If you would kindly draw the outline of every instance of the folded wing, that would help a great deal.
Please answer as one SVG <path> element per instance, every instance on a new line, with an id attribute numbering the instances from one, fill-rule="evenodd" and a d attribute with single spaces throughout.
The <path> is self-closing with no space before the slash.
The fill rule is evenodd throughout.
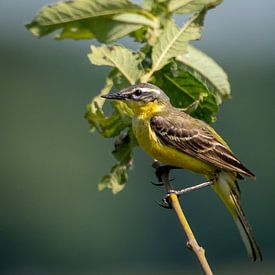
<path id="1" fill-rule="evenodd" d="M 164 115 L 163 114 L 157 115 L 151 118 L 150 123 L 151 128 L 155 133 L 161 142 L 193 157 L 211 164 L 219 168 L 235 172 L 250 177 L 255 177 L 255 175 L 246 168 L 233 154 L 226 144 L 213 129 L 208 126 L 201 121 L 189 117 L 186 119 L 188 115 L 184 113 L 168 113 Z"/>

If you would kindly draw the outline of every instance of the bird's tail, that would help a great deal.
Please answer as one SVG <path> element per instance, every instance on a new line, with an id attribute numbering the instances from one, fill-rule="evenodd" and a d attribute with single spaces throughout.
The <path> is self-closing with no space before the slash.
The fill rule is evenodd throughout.
<path id="1" fill-rule="evenodd" d="M 236 224 L 241 236 L 248 253 L 254 261 L 258 260 L 262 260 L 262 255 L 260 250 L 253 235 L 251 227 L 247 220 L 240 204 L 240 198 L 239 200 L 240 192 L 238 186 L 236 182 L 236 174 L 231 172 L 222 171 L 219 174 L 217 181 L 213 186 L 213 190 L 214 189 L 230 212 Z"/>

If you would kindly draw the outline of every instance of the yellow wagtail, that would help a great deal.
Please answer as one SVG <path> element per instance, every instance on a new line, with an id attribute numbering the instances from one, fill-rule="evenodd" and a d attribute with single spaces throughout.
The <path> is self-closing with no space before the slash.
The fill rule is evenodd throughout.
<path id="1" fill-rule="evenodd" d="M 210 181 L 214 181 L 213 188 L 226 206 L 231 214 L 239 230 L 249 255 L 253 258 L 254 261 L 258 259 L 262 260 L 262 256 L 249 224 L 240 205 L 240 191 L 236 181 L 238 177 L 246 176 L 255 179 L 255 175 L 246 168 L 234 155 L 226 143 L 216 132 L 216 131 L 204 122 L 194 118 L 181 110 L 172 106 L 168 97 L 161 89 L 154 85 L 147 83 L 141 83 L 124 89 L 117 93 L 103 96 L 104 98 L 118 100 L 123 100 L 133 112 L 132 124 L 133 130 L 140 146 L 153 158 L 167 165 L 187 169 L 203 175 Z"/>

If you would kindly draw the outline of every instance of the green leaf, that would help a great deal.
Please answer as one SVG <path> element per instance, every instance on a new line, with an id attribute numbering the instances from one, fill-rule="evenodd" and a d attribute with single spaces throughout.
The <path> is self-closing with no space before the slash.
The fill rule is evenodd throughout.
<path id="1" fill-rule="evenodd" d="M 140 77 L 142 75 L 143 71 L 141 63 L 141 56 L 138 54 L 118 45 L 108 47 L 106 46 L 96 47 L 92 45 L 91 47 L 92 53 L 88 55 L 90 62 L 96 65 L 103 65 L 110 66 L 116 68 L 123 74 L 130 84 L 135 84 Z"/>
<path id="2" fill-rule="evenodd" d="M 92 132 L 96 129 L 102 136 L 107 137 L 113 137 L 119 135 L 121 131 L 123 131 L 127 127 L 131 126 L 131 120 L 128 115 L 121 106 L 122 102 L 112 102 L 113 112 L 110 116 L 106 116 L 103 111 L 103 105 L 106 100 L 100 96 L 106 94 L 112 89 L 113 83 L 112 78 L 107 78 L 105 86 L 97 96 L 92 100 L 90 104 L 87 105 L 87 112 L 84 117 L 88 120 L 91 125 L 91 130 Z"/>
<path id="3" fill-rule="evenodd" d="M 75 22 L 77 23 L 65 25 L 61 33 L 57 34 L 55 38 L 58 40 L 67 39 L 73 39 L 77 40 L 84 39 L 90 39 L 94 38 L 94 35 L 91 29 L 91 28 L 88 27 L 87 24 L 82 24 L 79 22 Z"/>
<path id="4" fill-rule="evenodd" d="M 113 194 L 116 194 L 124 189 L 126 183 L 128 179 L 127 170 L 128 172 L 128 167 L 124 165 L 117 164 L 113 166 L 109 174 L 106 175 L 101 179 L 99 184 L 98 185 L 98 190 L 101 191 L 105 189 L 106 188 L 108 188 L 112 190 Z"/>
<path id="5" fill-rule="evenodd" d="M 118 21 L 124 22 L 127 23 L 136 24 L 144 26 L 148 26 L 154 29 L 160 28 L 159 27 L 159 21 L 155 17 L 153 21 L 152 18 L 149 18 L 141 14 L 127 13 L 121 13 L 123 14 L 118 14 L 113 16 L 112 19 Z"/>
<path id="6" fill-rule="evenodd" d="M 122 89 L 127 87 L 131 85 L 130 83 L 124 75 L 116 68 L 112 70 L 110 74 L 110 77 L 112 77 L 114 85 L 115 88 L 119 90 L 123 90 Z"/>
<path id="7" fill-rule="evenodd" d="M 45 35 L 64 26 L 73 22 L 78 22 L 101 16 L 109 16 L 124 12 L 135 11 L 140 10 L 139 6 L 133 4 L 126 0 L 116 0 L 112 1 L 104 0 L 92 0 L 90 1 L 80 0 L 73 1 L 59 2 L 55 4 L 46 6 L 41 9 L 38 13 L 35 18 L 27 27 L 34 35 L 41 36 Z"/>
<path id="8" fill-rule="evenodd" d="M 188 46 L 187 52 L 182 55 L 177 57 L 176 60 L 182 63 L 183 69 L 189 72 L 196 78 L 206 86 L 208 90 L 212 92 L 216 97 L 218 105 L 220 104 L 223 98 L 228 98 L 230 95 L 230 86 L 227 75 L 221 67 L 211 58 L 201 51 L 192 46 Z"/>
<path id="9" fill-rule="evenodd" d="M 142 5 L 145 10 L 147 10 L 151 11 L 152 10 L 155 3 L 155 0 L 144 0 Z"/>
<path id="10" fill-rule="evenodd" d="M 127 133 L 122 133 L 116 140 L 114 145 L 115 147 L 112 153 L 115 158 L 119 163 L 127 165 L 130 165 L 132 161 L 132 147 L 136 145 L 136 141 L 132 130 L 131 127 L 130 127 Z"/>
<path id="11" fill-rule="evenodd" d="M 99 133 L 103 136 L 108 138 L 110 137 L 114 137 L 120 134 L 125 128 L 130 126 L 131 125 L 131 121 L 129 117 L 124 115 L 124 113 L 122 117 L 122 112 L 118 106 L 121 106 L 114 103 L 113 104 L 114 111 L 113 112 L 110 116 L 106 116 L 97 104 L 95 104 L 96 112 L 92 111 L 92 106 L 90 103 L 87 107 L 87 112 L 84 117 L 88 120 L 92 127 L 91 130 L 93 131 L 95 127 Z"/>
<path id="12" fill-rule="evenodd" d="M 110 43 L 119 39 L 141 28 L 141 26 L 137 24 L 133 24 L 115 21 L 113 19 L 104 17 L 100 17 L 93 20 L 91 21 L 94 21 L 90 24 L 90 28 L 93 32 L 96 38 L 101 42 L 106 43 Z"/>
<path id="13" fill-rule="evenodd" d="M 105 83 L 105 85 L 97 96 L 96 95 L 88 106 L 87 104 L 88 113 L 86 113 L 86 117 L 89 121 L 91 125 L 91 132 L 95 131 L 95 127 L 99 131 L 101 131 L 101 124 L 99 123 L 100 119 L 105 118 L 102 108 L 105 102 L 105 99 L 101 97 L 102 95 L 107 94 L 110 92 L 113 86 L 113 82 L 111 78 L 107 76 Z"/>
<path id="14" fill-rule="evenodd" d="M 107 188 L 111 189 L 114 194 L 119 192 L 123 189 L 128 178 L 128 171 L 132 164 L 132 149 L 137 143 L 132 131 L 130 115 L 125 104 L 121 102 L 112 102 L 113 113 L 109 116 L 106 116 L 102 110 L 105 100 L 101 95 L 109 93 L 113 86 L 113 82 L 112 78 L 116 73 L 116 71 L 110 73 L 109 77 L 107 79 L 104 87 L 99 94 L 92 101 L 87 107 L 88 111 L 85 116 L 91 125 L 92 130 L 96 129 L 102 135 L 107 138 L 114 137 L 119 135 L 115 143 L 115 147 L 112 153 L 117 162 L 112 168 L 109 174 L 105 175 L 101 180 L 97 188 L 101 191 Z M 127 132 L 124 131 L 128 128 Z"/>
<path id="15" fill-rule="evenodd" d="M 191 40 L 195 40 L 201 38 L 201 32 L 204 15 L 204 13 L 191 17 L 186 24 L 184 24 L 182 28 L 178 29 L 176 25 L 172 20 L 167 25 L 156 44 L 153 48 L 152 53 L 152 57 L 153 67 L 155 71 L 160 69 L 170 61 L 174 57 L 185 52 L 187 47 L 187 43 Z"/>
<path id="16" fill-rule="evenodd" d="M 122 133 L 116 141 L 115 144 L 115 148 L 112 153 L 115 158 L 117 162 L 112 168 L 109 174 L 105 175 L 101 180 L 98 186 L 99 192 L 107 188 L 111 189 L 114 194 L 116 194 L 124 188 L 128 178 L 128 171 L 132 164 L 133 152 L 132 154 L 133 148 L 136 144 L 136 142 L 131 128 L 125 133 Z"/>
<path id="17" fill-rule="evenodd" d="M 75 39 L 90 39 L 95 38 L 101 42 L 108 43 L 115 41 L 130 33 L 135 31 L 141 28 L 141 26 L 136 24 L 132 24 L 115 21 L 113 19 L 105 17 L 97 17 L 99 18 L 91 19 L 88 21 L 80 22 L 76 22 L 71 24 L 67 24 L 63 29 L 61 33 L 57 34 L 55 38 L 58 39 L 68 39 L 66 38 Z"/>
<path id="18" fill-rule="evenodd" d="M 159 26 L 158 19 L 146 10 L 141 9 L 141 7 L 132 3 L 127 0 L 115 0 L 111 1 L 105 0 L 75 0 L 73 1 L 59 2 L 55 4 L 43 7 L 38 13 L 32 22 L 25 26 L 36 36 L 41 37 L 59 29 L 63 29 L 61 33 L 57 35 L 57 39 L 71 38 L 76 39 L 86 39 L 95 36 L 101 41 L 108 42 L 116 40 L 133 31 L 136 30 L 144 25 L 154 27 Z"/>
<path id="19" fill-rule="evenodd" d="M 179 13 L 184 14 L 192 13 L 201 11 L 202 10 L 205 8 L 212 8 L 218 5 L 223 1 L 221 0 L 170 0 L 168 3 L 168 10 L 171 12 Z"/>
<path id="20" fill-rule="evenodd" d="M 126 105 L 121 102 L 112 102 L 113 112 L 110 116 L 106 116 L 102 110 L 105 100 L 101 95 L 109 93 L 113 86 L 113 79 L 112 81 L 113 71 L 107 79 L 104 87 L 99 94 L 92 101 L 87 107 L 88 111 L 85 116 L 91 125 L 91 130 L 97 129 L 100 134 L 107 138 L 118 136 L 120 134 L 115 143 L 115 148 L 112 153 L 117 162 L 112 168 L 109 174 L 105 175 L 101 180 L 97 188 L 101 191 L 106 188 L 110 188 L 115 195 L 123 189 L 128 178 L 128 171 L 132 164 L 132 148 L 137 144 L 131 128 L 131 120 L 124 108 Z M 126 135 L 124 130 L 128 128 Z"/>
<path id="21" fill-rule="evenodd" d="M 200 38 L 202 29 L 203 22 L 206 11 L 205 10 L 200 13 L 193 16 L 179 29 L 173 21 L 169 21 L 160 36 L 157 42 L 152 49 L 152 69 L 141 79 L 145 82 L 150 79 L 150 78 L 155 71 L 160 70 L 164 66 L 171 61 L 172 58 L 185 52 L 187 48 L 189 40 L 196 40 Z"/>
<path id="22" fill-rule="evenodd" d="M 139 30 L 134 31 L 130 34 L 131 38 L 132 36 L 136 42 L 145 43 L 146 43 L 147 38 L 146 36 L 147 32 L 147 28 L 143 27 L 141 28 L 137 29 Z"/>
<path id="23" fill-rule="evenodd" d="M 204 83 L 199 80 L 193 76 L 190 72 L 186 71 L 184 66 L 178 62 L 168 65 L 158 72 L 156 73 L 155 78 L 154 84 L 155 84 L 165 91 L 167 95 L 168 95 L 173 106 L 180 108 L 189 110 L 194 117 L 204 120 L 209 123 L 215 121 L 215 116 L 218 110 L 217 103 L 215 95 L 210 92 L 204 84 Z"/>

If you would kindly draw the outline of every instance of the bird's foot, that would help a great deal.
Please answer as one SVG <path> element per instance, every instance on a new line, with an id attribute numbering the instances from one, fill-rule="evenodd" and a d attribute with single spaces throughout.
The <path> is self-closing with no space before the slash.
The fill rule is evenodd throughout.
<path id="1" fill-rule="evenodd" d="M 175 195 L 179 196 L 178 192 L 180 191 L 173 190 L 169 190 L 165 196 L 163 197 L 161 201 L 163 202 L 157 202 L 159 206 L 160 206 L 167 209 L 171 209 L 173 208 L 171 203 L 171 199 L 170 198 L 171 194 L 175 194 Z"/>
<path id="2" fill-rule="evenodd" d="M 170 201 L 170 194 L 167 194 L 166 196 L 162 198 L 161 202 L 157 201 L 156 202 L 158 205 L 166 209 L 172 209 L 172 205 Z"/>
<path id="3" fill-rule="evenodd" d="M 173 193 L 177 195 L 178 196 L 182 195 L 182 194 L 190 192 L 201 189 L 205 187 L 207 187 L 215 183 L 215 180 L 213 179 L 208 181 L 197 185 L 189 187 L 179 190 L 169 190 L 168 194 L 166 195 L 169 195 Z"/>
<path id="4" fill-rule="evenodd" d="M 171 194 L 174 194 L 178 196 L 178 197 L 183 194 L 186 193 L 193 191 L 198 190 L 205 187 L 209 186 L 215 183 L 215 180 L 211 180 L 194 186 L 189 187 L 179 190 L 169 190 L 166 195 L 162 198 L 162 202 L 157 202 L 159 206 L 160 206 L 167 209 L 172 209 L 171 201 L 170 198 Z"/>
<path id="5" fill-rule="evenodd" d="M 151 180 L 151 184 L 155 186 L 162 186 L 165 184 L 162 182 L 156 183 L 152 181 Z M 173 178 L 171 179 L 168 180 L 169 183 L 175 180 L 175 178 Z"/>

